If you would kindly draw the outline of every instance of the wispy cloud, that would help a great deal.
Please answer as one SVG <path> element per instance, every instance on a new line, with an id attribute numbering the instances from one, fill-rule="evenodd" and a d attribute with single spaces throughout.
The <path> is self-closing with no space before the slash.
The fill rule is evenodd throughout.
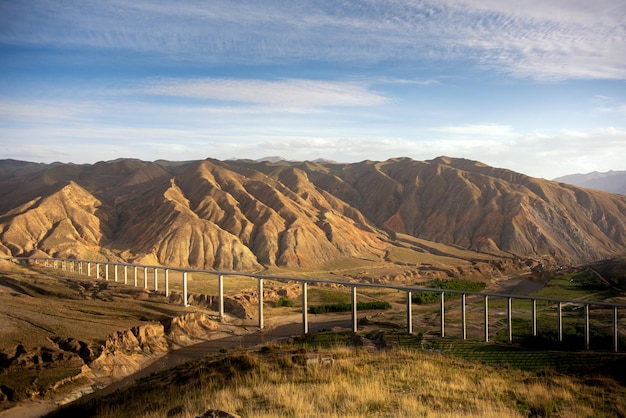
<path id="1" fill-rule="evenodd" d="M 70 102 L 50 101 L 39 100 L 33 101 L 20 100 L 16 101 L 0 100 L 0 122 L 4 121 L 10 123 L 30 123 L 34 122 L 39 123 L 45 123 L 50 122 L 54 123 L 65 122 L 74 122 L 88 120 L 88 115 L 97 109 L 93 104 L 85 102 L 79 103 L 75 101 Z"/>
<path id="2" fill-rule="evenodd" d="M 594 111 L 598 113 L 611 114 L 618 114 L 626 116 L 626 103 L 622 102 L 620 98 L 605 96 L 596 96 L 596 105 Z"/>
<path id="3" fill-rule="evenodd" d="M 388 97 L 369 89 L 365 86 L 357 83 L 347 82 L 335 82 L 299 79 L 290 79 L 274 81 L 234 79 L 161 79 L 148 84 L 142 91 L 147 94 L 202 99 L 263 104 L 281 107 L 367 106 L 379 105 L 391 101 Z"/>
<path id="4" fill-rule="evenodd" d="M 391 61 L 416 63 L 432 58 L 451 63 L 466 59 L 477 65 L 515 76 L 541 79 L 598 78 L 605 79 L 626 78 L 626 65 L 622 57 L 626 47 L 626 3 L 613 0 L 584 1 L 560 0 L 533 0 L 522 2 L 487 0 L 402 1 L 396 0 L 337 2 L 300 2 L 268 1 L 264 2 L 238 1 L 156 3 L 140 1 L 84 1 L 70 5 L 40 0 L 26 2 L 2 2 L 0 12 L 0 44 L 93 47 L 112 53 L 120 50 L 150 52 L 171 61 L 181 60 L 194 62 L 268 64 L 278 61 L 312 61 L 354 63 L 377 63 Z"/>
<path id="5" fill-rule="evenodd" d="M 470 124 L 472 125 L 453 126 L 434 128 L 432 132 L 447 134 L 459 137 L 477 137 L 487 138 L 496 137 L 499 139 L 504 139 L 511 136 L 518 135 L 511 126 L 494 124 Z"/>

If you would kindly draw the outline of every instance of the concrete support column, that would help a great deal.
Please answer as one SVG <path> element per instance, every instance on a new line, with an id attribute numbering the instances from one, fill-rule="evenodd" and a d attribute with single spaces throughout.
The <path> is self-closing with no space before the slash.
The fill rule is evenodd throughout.
<path id="1" fill-rule="evenodd" d="M 585 349 L 588 350 L 590 349 L 590 333 L 589 312 L 589 304 L 585 304 L 584 307 L 584 331 L 585 345 Z"/>
<path id="2" fill-rule="evenodd" d="M 484 324 L 485 342 L 489 342 L 489 321 L 488 300 L 488 295 L 484 295 Z"/>
<path id="3" fill-rule="evenodd" d="M 118 265 L 116 264 L 114 264 L 114 281 L 117 282 L 118 282 Z"/>
<path id="4" fill-rule="evenodd" d="M 466 314 L 466 294 L 462 294 L 461 301 L 461 319 L 462 325 L 462 338 L 464 341 L 467 337 L 467 333 Z"/>
<path id="5" fill-rule="evenodd" d="M 513 340 L 512 327 L 512 298 L 509 297 L 507 300 L 507 322 L 508 340 L 508 344 L 512 344 Z"/>
<path id="6" fill-rule="evenodd" d="M 96 263 L 96 278 L 99 279 L 100 277 L 100 264 L 98 263 Z"/>
<path id="7" fill-rule="evenodd" d="M 188 278 L 188 274 L 185 270 L 183 273 L 183 302 L 182 300 L 183 306 L 187 307 L 188 305 L 187 292 Z"/>
<path id="8" fill-rule="evenodd" d="M 167 269 L 165 269 L 165 296 L 168 297 L 169 297 L 169 270 Z"/>
<path id="9" fill-rule="evenodd" d="M 263 279 L 259 277 L 258 282 L 258 306 L 259 324 L 259 328 L 262 329 L 264 328 L 264 312 L 263 307 L 264 309 L 263 292 Z"/>
<path id="10" fill-rule="evenodd" d="M 413 334 L 413 327 L 412 308 L 412 293 L 411 291 L 407 291 L 407 331 L 409 335 Z"/>
<path id="11" fill-rule="evenodd" d="M 619 349 L 619 343 L 618 322 L 618 310 L 617 306 L 614 306 L 613 320 L 614 324 L 613 328 L 614 330 L 614 352 L 618 353 Z"/>
<path id="12" fill-rule="evenodd" d="M 144 281 L 144 289 L 148 289 L 148 268 L 146 267 L 144 267 L 144 277 L 143 275 Z"/>
<path id="13" fill-rule="evenodd" d="M 558 341 L 561 342 L 563 341 L 563 336 L 562 315 L 562 303 L 558 301 L 557 312 L 557 325 Z"/>
<path id="14" fill-rule="evenodd" d="M 445 337 L 445 292 L 441 292 L 440 295 L 440 334 L 442 338 Z"/>
<path id="15" fill-rule="evenodd" d="M 138 269 L 135 265 L 134 267 L 134 286 L 137 287 L 138 285 Z"/>
<path id="16" fill-rule="evenodd" d="M 158 270 L 155 266 L 154 271 L 154 290 L 155 292 L 158 291 Z"/>
<path id="17" fill-rule="evenodd" d="M 303 281 L 302 286 L 302 307 L 303 329 L 303 334 L 305 335 L 309 333 L 308 312 L 308 283 Z"/>
<path id="18" fill-rule="evenodd" d="M 218 275 L 218 313 L 220 321 L 223 321 L 225 316 L 224 313 L 224 279 L 223 275 Z"/>
<path id="19" fill-rule="evenodd" d="M 108 281 L 109 279 L 109 265 L 107 262 L 105 265 L 105 280 Z"/>
<path id="20" fill-rule="evenodd" d="M 357 302 L 357 297 L 356 286 L 353 286 L 351 290 L 351 296 L 352 318 L 352 330 L 355 334 L 356 333 L 358 329 L 358 323 Z"/>
<path id="21" fill-rule="evenodd" d="M 128 266 L 126 265 L 124 265 L 124 284 L 127 285 L 128 283 Z"/>
<path id="22" fill-rule="evenodd" d="M 91 262 L 87 262 L 87 274 L 90 278 L 91 274 Z"/>
<path id="23" fill-rule="evenodd" d="M 532 319 L 532 336 L 535 337 L 537 336 L 537 330 L 538 332 L 537 323 L 537 303 L 536 299 L 533 299 L 532 302 L 531 321 Z"/>
<path id="24" fill-rule="evenodd" d="M 79 273 L 79 274 L 83 274 L 83 263 L 81 262 L 80 261 L 78 265 Z"/>

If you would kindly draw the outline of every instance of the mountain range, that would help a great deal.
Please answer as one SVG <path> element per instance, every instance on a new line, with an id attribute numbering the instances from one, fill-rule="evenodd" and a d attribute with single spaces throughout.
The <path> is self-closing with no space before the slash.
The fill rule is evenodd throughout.
<path id="1" fill-rule="evenodd" d="M 481 257 L 516 260 L 541 259 L 560 264 L 579 264 L 626 253 L 626 196 L 531 177 L 471 160 L 442 157 L 424 162 L 405 158 L 354 163 L 231 160 L 223 161 L 212 159 L 182 162 L 124 159 L 83 165 L 60 163 L 46 164 L 0 159 L 0 255 L 75 257 L 89 259 L 115 259 L 133 262 L 216 269 L 255 270 L 271 267 L 315 268 L 344 258 L 383 259 L 392 249 L 407 248 L 407 237 L 423 240 L 418 249 L 414 240 L 411 248 L 419 252 L 443 252 L 436 246 L 445 245 L 450 254 L 457 249 Z M 464 255 L 471 262 L 475 257 Z"/>
<path id="2" fill-rule="evenodd" d="M 576 185 L 582 187 L 606 191 L 613 193 L 617 193 L 626 195 L 626 171 L 616 171 L 612 170 L 607 172 L 598 172 L 596 171 L 585 174 L 572 174 L 554 179 L 556 181 Z"/>

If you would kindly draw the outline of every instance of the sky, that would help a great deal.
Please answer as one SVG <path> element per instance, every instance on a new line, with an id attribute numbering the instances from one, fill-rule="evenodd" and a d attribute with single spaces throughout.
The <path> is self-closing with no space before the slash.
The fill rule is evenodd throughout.
<path id="1" fill-rule="evenodd" d="M 404 157 L 425 161 L 440 156 L 466 158 L 548 180 L 566 174 L 626 169 L 626 3 L 622 0 L 442 0 L 438 1 L 366 0 L 211 0 L 148 1 L 140 0 L 0 0 L 0 158 L 40 162 L 92 163 L 122 158 L 182 160 L 280 157 L 301 161 L 321 158 L 346 163 Z"/>

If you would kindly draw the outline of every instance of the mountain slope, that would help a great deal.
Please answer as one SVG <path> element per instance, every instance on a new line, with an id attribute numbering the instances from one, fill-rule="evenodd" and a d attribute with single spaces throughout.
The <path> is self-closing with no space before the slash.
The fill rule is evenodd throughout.
<path id="1" fill-rule="evenodd" d="M 314 268 L 342 258 L 384 259 L 392 248 L 407 246 L 395 237 L 398 233 L 510 260 L 539 259 L 557 263 L 583 263 L 626 253 L 626 197 L 534 178 L 468 160 L 442 157 L 427 162 L 403 158 L 347 164 L 320 162 L 256 162 L 251 160 L 170 162 L 123 159 L 90 165 L 21 163 L 10 160 L 0 160 L 0 253 L 16 255 L 47 254 L 62 256 L 115 258 L 138 262 L 217 269 L 252 270 L 274 266 Z"/>
<path id="2" fill-rule="evenodd" d="M 502 255 L 503 252 L 520 256 L 550 255 L 558 259 L 578 262 L 602 258 L 614 253 L 623 252 L 626 245 L 626 199 L 622 196 L 582 189 L 526 176 L 506 170 L 493 168 L 473 161 L 459 159 L 440 158 L 426 162 L 419 162 L 408 159 L 396 159 L 383 162 L 367 162 L 336 167 L 329 172 L 317 172 L 319 186 L 333 191 L 378 225 L 433 241 L 456 245 L 478 251 Z"/>

